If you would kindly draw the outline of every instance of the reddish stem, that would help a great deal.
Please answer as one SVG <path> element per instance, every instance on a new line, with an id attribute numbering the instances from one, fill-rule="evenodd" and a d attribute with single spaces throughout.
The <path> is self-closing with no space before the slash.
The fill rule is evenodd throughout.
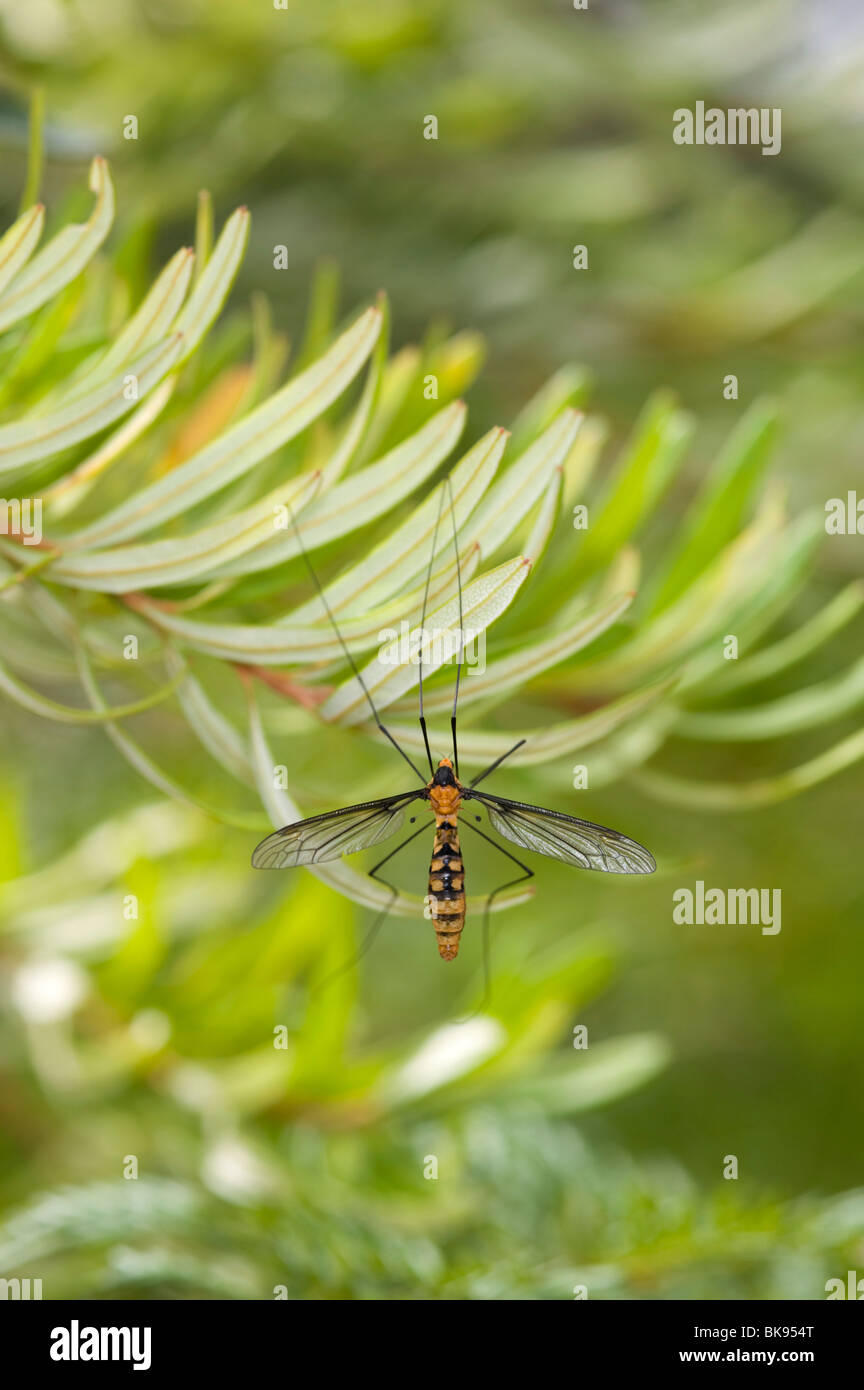
<path id="1" fill-rule="evenodd" d="M 310 712 L 314 712 L 328 697 L 331 692 L 331 687 L 318 686 L 310 687 L 298 682 L 287 673 L 258 665 L 234 663 L 234 668 L 245 682 L 251 677 L 257 678 L 264 684 L 286 698 L 292 699 Z"/>

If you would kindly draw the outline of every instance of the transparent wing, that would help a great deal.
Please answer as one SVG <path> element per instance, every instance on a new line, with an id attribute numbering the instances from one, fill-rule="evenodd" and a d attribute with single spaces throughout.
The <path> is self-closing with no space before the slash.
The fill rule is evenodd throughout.
<path id="1" fill-rule="evenodd" d="M 279 829 L 264 839 L 256 848 L 252 857 L 252 867 L 264 869 L 294 867 L 329 861 L 371 846 L 395 833 L 403 823 L 405 807 L 424 795 L 418 790 L 356 805 L 309 818 Z"/>
<path id="2" fill-rule="evenodd" d="M 615 873 L 652 873 L 656 867 L 655 859 L 643 846 L 617 831 L 555 811 L 472 791 L 469 796 L 486 806 L 491 824 L 505 838 L 524 848 L 583 868 Z"/>

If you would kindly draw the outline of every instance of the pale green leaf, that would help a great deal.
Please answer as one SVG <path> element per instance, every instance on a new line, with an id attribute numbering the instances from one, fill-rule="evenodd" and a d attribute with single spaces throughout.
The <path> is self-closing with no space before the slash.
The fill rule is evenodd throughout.
<path id="1" fill-rule="evenodd" d="M 240 736 L 234 727 L 214 705 L 198 680 L 193 676 L 185 662 L 175 651 L 169 649 L 165 656 L 168 669 L 179 681 L 177 695 L 190 728 L 209 753 L 233 775 L 246 784 L 255 785 L 249 754 Z"/>
<path id="2" fill-rule="evenodd" d="M 772 405 L 760 401 L 753 405 L 741 419 L 722 450 L 702 492 L 681 527 L 682 540 L 673 554 L 653 607 L 660 610 L 678 597 L 708 565 L 717 553 L 734 538 L 744 521 L 746 508 L 764 471 L 774 444 L 777 430 L 777 409 Z"/>
<path id="3" fill-rule="evenodd" d="M 203 269 L 197 278 L 192 292 L 177 320 L 176 329 L 184 335 L 184 361 L 192 354 L 211 325 L 221 311 L 235 278 L 245 251 L 249 234 L 250 216 L 246 207 L 239 207 L 228 219 Z"/>
<path id="4" fill-rule="evenodd" d="M 88 494 L 98 477 L 110 467 L 149 427 L 159 416 L 172 396 L 177 384 L 177 374 L 172 374 L 160 383 L 134 412 L 86 458 L 72 470 L 44 490 L 43 500 L 51 509 L 52 517 L 61 518 L 76 507 Z"/>
<path id="5" fill-rule="evenodd" d="M 0 296 L 6 288 L 30 258 L 41 236 L 44 223 L 45 210 L 43 205 L 37 204 L 25 211 L 0 239 Z"/>
<path id="6" fill-rule="evenodd" d="M 324 590 L 327 602 L 333 614 L 367 612 L 381 603 L 428 566 L 432 540 L 446 482 L 440 482 L 401 526 L 391 533 L 361 560 L 331 582 Z M 506 432 L 494 429 L 468 451 L 450 472 L 450 485 L 458 533 L 492 480 L 506 444 Z M 285 623 L 308 622 L 320 618 L 323 610 L 319 598 L 314 597 L 286 617 Z M 450 530 L 446 525 L 439 528 L 437 551 L 452 543 Z M 464 408 L 458 417 L 464 420 Z"/>
<path id="7" fill-rule="evenodd" d="M 166 686 L 134 702 L 113 708 L 81 709 L 59 703 L 44 696 L 19 682 L 0 661 L 0 691 L 17 704 L 30 712 L 59 723 L 72 724 L 93 724 L 137 714 L 164 701 L 174 693 L 179 683 L 176 678 Z"/>
<path id="8" fill-rule="evenodd" d="M 864 583 L 856 580 L 837 594 L 814 616 L 781 640 L 748 656 L 741 657 L 737 660 L 724 662 L 722 673 L 722 693 L 744 687 L 772 678 L 804 659 L 848 624 L 861 610 L 864 600 Z M 690 681 L 684 683 L 689 690 Z"/>
<path id="9" fill-rule="evenodd" d="M 381 326 L 381 310 L 371 307 L 342 335 L 322 359 L 170 473 L 147 486 L 105 516 L 84 529 L 64 539 L 64 546 L 101 546 L 128 539 L 189 510 L 194 505 L 227 486 L 304 429 L 342 393 L 359 372 L 373 348 Z"/>
<path id="10" fill-rule="evenodd" d="M 590 754 L 585 760 L 588 771 L 588 784 L 592 790 L 612 784 L 644 764 L 660 750 L 673 728 L 679 712 L 673 704 L 665 703 L 650 709 L 646 715 L 637 717 L 592 748 Z"/>
<path id="11" fill-rule="evenodd" d="M 544 728 L 485 732 L 460 726 L 459 739 L 459 765 L 486 766 L 499 758 L 520 740 L 525 739 L 525 744 L 507 760 L 507 766 L 540 764 L 573 753 L 598 741 L 622 725 L 641 715 L 673 689 L 675 682 L 673 678 L 620 698 L 577 718 L 559 721 Z M 388 721 L 388 729 L 407 751 L 423 753 L 425 748 L 419 727 L 412 725 L 397 725 Z"/>
<path id="12" fill-rule="evenodd" d="M 194 257 L 190 249 L 182 248 L 166 265 L 140 306 L 114 340 L 111 346 L 83 376 L 79 378 L 64 396 L 54 402 L 55 407 L 78 398 L 114 377 L 138 356 L 167 336 L 185 298 L 192 276 Z"/>
<path id="13" fill-rule="evenodd" d="M 228 559 L 245 554 L 257 545 L 265 544 L 279 528 L 282 517 L 278 509 L 287 508 L 286 516 L 299 513 L 316 492 L 320 483 L 320 474 L 310 474 L 289 480 L 255 504 L 236 515 L 204 527 L 183 537 L 159 540 L 113 549 L 64 555 L 52 566 L 52 577 L 59 582 L 76 587 L 116 593 L 183 583 L 211 575 Z"/>
<path id="14" fill-rule="evenodd" d="M 327 491 L 338 482 L 359 453 L 368 432 L 380 394 L 382 377 L 386 366 L 389 342 L 389 308 L 386 297 L 381 296 L 379 302 L 382 312 L 382 327 L 371 358 L 364 387 L 357 405 L 335 448 L 328 459 L 321 461 L 322 489 Z"/>
<path id="15" fill-rule="evenodd" d="M 496 1098 L 516 1103 L 532 1103 L 551 1115 L 569 1115 L 592 1109 L 617 1099 L 646 1084 L 668 1065 L 671 1051 L 664 1039 L 656 1034 L 637 1034 L 594 1043 L 587 1049 L 556 1063 L 545 1062 L 542 1072 L 493 1080 L 490 1084 Z"/>
<path id="16" fill-rule="evenodd" d="M 130 411 L 137 401 L 146 396 L 178 361 L 182 348 L 182 337 L 176 334 L 147 351 L 121 375 L 78 400 L 44 416 L 26 417 L 20 421 L 0 426 L 0 474 L 10 473 L 35 460 L 41 460 L 99 432 Z M 130 375 L 135 378 L 137 391 L 134 398 L 130 398 L 127 379 Z"/>
<path id="17" fill-rule="evenodd" d="M 685 738 L 715 741 L 760 741 L 800 732 L 846 716 L 864 703 L 864 658 L 839 675 L 755 707 L 725 710 L 681 711 L 674 734 Z"/>
<path id="18" fill-rule="evenodd" d="M 358 453 L 358 463 L 362 465 L 373 458 L 386 439 L 395 418 L 401 409 L 412 386 L 416 386 L 422 359 L 420 351 L 414 345 L 407 345 L 392 355 L 386 364 L 382 379 L 378 402 L 365 440 Z"/>
<path id="19" fill-rule="evenodd" d="M 590 374 L 585 368 L 574 364 L 567 364 L 559 369 L 522 408 L 513 422 L 512 431 L 513 447 L 520 451 L 526 448 L 566 407 L 581 406 L 587 396 L 590 383 Z"/>
<path id="20" fill-rule="evenodd" d="M 510 537 L 523 519 L 546 491 L 554 470 L 563 464 L 573 446 L 582 418 L 578 412 L 568 409 L 561 413 L 543 433 L 506 471 L 490 490 L 466 530 L 463 539 L 478 543 L 485 557 L 494 554 Z"/>
<path id="21" fill-rule="evenodd" d="M 424 671 L 431 676 L 452 655 L 480 635 L 510 604 L 527 577 L 531 561 L 523 557 L 518 557 L 476 578 L 464 589 L 460 615 L 459 599 L 452 599 L 429 614 L 423 633 L 418 626 L 413 630 L 408 645 L 407 660 L 402 659 L 400 639 L 387 643 L 361 673 L 366 687 L 379 710 L 416 685 L 419 678 L 419 655 L 422 649 Z M 323 709 L 323 718 L 346 724 L 357 723 L 369 712 L 366 697 L 359 681 L 354 676 L 334 692 Z"/>
<path id="22" fill-rule="evenodd" d="M 562 504 L 568 511 L 576 502 L 585 503 L 585 490 L 596 468 L 609 434 L 609 427 L 606 421 L 596 416 L 588 416 L 583 418 L 575 440 L 564 462 Z"/>
<path id="23" fill-rule="evenodd" d="M 708 811 L 737 811 L 774 804 L 797 795 L 852 766 L 864 757 L 864 728 L 843 740 L 824 753 L 786 772 L 742 783 L 712 782 L 688 779 L 645 768 L 631 775 L 630 783 L 654 799 L 667 804 Z"/>
<path id="24" fill-rule="evenodd" d="M 341 273 L 338 263 L 328 257 L 315 265 L 307 297 L 307 308 L 303 335 L 297 358 L 299 368 L 303 369 L 316 359 L 324 351 L 333 331 L 339 304 Z"/>
<path id="25" fill-rule="evenodd" d="M 548 483 L 534 522 L 524 548 L 535 564 L 545 552 L 559 515 L 563 484 L 563 469 L 559 467 L 554 470 Z"/>
<path id="26" fill-rule="evenodd" d="M 748 586 L 739 586 L 732 605 L 721 624 L 725 633 L 733 633 L 739 640 L 739 649 L 748 650 L 754 647 L 763 633 L 773 625 L 791 602 L 797 589 L 806 577 L 813 556 L 824 535 L 823 519 L 818 512 L 806 513 L 790 523 L 766 544 L 765 565 Z M 691 657 L 681 682 L 682 691 L 697 687 L 709 677 L 715 677 L 719 670 L 726 670 L 730 664 L 725 658 L 722 642 L 714 640 Z"/>
<path id="27" fill-rule="evenodd" d="M 470 668 L 460 689 L 460 709 L 493 696 L 505 698 L 510 691 L 528 682 L 544 671 L 557 665 L 588 645 L 617 621 L 633 602 L 634 594 L 627 593 L 590 606 L 564 629 L 541 641 L 524 643 L 511 655 L 488 662 L 485 670 L 475 674 Z M 452 692 L 443 689 L 429 692 L 424 701 L 427 712 L 443 712 L 452 706 Z M 393 707 L 399 713 L 411 713 L 403 700 Z"/>
<path id="28" fill-rule="evenodd" d="M 22 269 L 0 297 L 0 332 L 32 313 L 53 298 L 83 270 L 106 237 L 113 221 L 114 207 L 113 188 L 105 159 L 97 157 L 92 161 L 89 177 L 89 188 L 97 196 L 93 212 L 87 224 L 75 224 L 65 227 Z"/>
<path id="29" fill-rule="evenodd" d="M 160 769 L 136 742 L 114 722 L 106 718 L 104 725 L 105 732 L 133 769 L 164 795 L 196 807 L 221 822 L 245 830 L 258 831 L 265 823 L 259 813 L 233 812 L 209 804 L 183 788 Z M 106 717 L 109 713 L 97 685 L 85 649 L 79 644 L 77 651 L 79 670 L 83 686 L 94 709 Z"/>
<path id="30" fill-rule="evenodd" d="M 579 692 L 627 688 L 653 670 L 670 668 L 709 639 L 729 620 L 735 603 L 758 587 L 778 559 L 774 545 L 782 532 L 782 516 L 772 507 L 766 507 L 754 521 L 713 563 L 685 594 L 642 629 L 617 651 L 579 668 Z"/>
<path id="31" fill-rule="evenodd" d="M 461 402 L 445 407 L 414 435 L 377 461 L 350 475 L 310 506 L 298 526 L 303 546 L 310 551 L 352 532 L 383 515 L 417 488 L 451 452 L 464 426 L 465 409 Z M 219 572 L 220 576 L 247 574 L 282 563 L 300 553 L 300 541 L 293 529 L 252 555 L 242 564 L 224 565 Z"/>
<path id="32" fill-rule="evenodd" d="M 581 580 L 607 564 L 647 518 L 670 482 L 692 437 L 693 427 L 690 417 L 676 407 L 672 398 L 664 393 L 658 393 L 645 407 L 616 471 L 615 477 L 584 536 L 583 542 L 575 561 L 574 572 Z"/>
<path id="33" fill-rule="evenodd" d="M 14 349 L 7 357 L 0 378 L 0 409 L 5 413 L 11 404 L 20 406 L 21 399 L 31 397 L 35 383 L 38 391 L 55 376 L 54 362 L 68 332 L 74 332 L 73 326 L 86 300 L 86 277 L 80 276 L 35 315 L 20 332 Z M 63 386 L 56 391 L 48 390 L 29 409 L 31 416 L 48 412 Z"/>
<path id="34" fill-rule="evenodd" d="M 202 653 L 245 664 L 302 666 L 336 660 L 342 665 L 344 661 L 343 640 L 351 653 L 359 653 L 386 640 L 384 630 L 410 616 L 420 617 L 426 584 L 409 594 L 399 594 L 381 606 L 355 619 L 342 619 L 339 624 L 341 642 L 326 617 L 304 625 L 224 623 L 204 622 L 175 614 L 144 600 L 136 600 L 136 607 L 157 627 Z M 431 579 L 430 599 L 449 597 L 456 587 L 456 563 L 451 560 Z M 462 562 L 464 575 L 469 576 L 480 557 L 476 547 Z"/>

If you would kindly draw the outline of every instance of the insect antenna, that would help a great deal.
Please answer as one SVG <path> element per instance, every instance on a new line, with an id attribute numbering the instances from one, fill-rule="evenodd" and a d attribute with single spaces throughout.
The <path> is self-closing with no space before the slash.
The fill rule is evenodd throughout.
<path id="1" fill-rule="evenodd" d="M 443 484 L 433 535 L 425 585 L 419 634 L 419 720 L 431 773 L 434 777 L 435 770 L 430 747 L 424 710 L 423 693 L 423 649 L 425 638 L 425 625 L 432 571 L 443 510 L 445 492 Z"/>
<path id="2" fill-rule="evenodd" d="M 456 731 L 456 714 L 463 660 L 463 600 L 461 570 L 452 483 L 449 474 L 443 481 L 440 501 L 433 536 L 429 565 L 427 571 L 420 628 L 419 665 L 419 720 L 432 775 L 435 771 L 430 747 L 423 703 L 423 647 L 425 639 L 425 623 L 432 572 L 438 537 L 443 514 L 445 495 L 449 498 L 453 545 L 455 557 L 458 599 L 458 642 L 459 650 L 454 697 L 451 715 L 451 724 L 454 768 L 457 778 L 459 773 Z"/>
<path id="3" fill-rule="evenodd" d="M 345 657 L 365 696 L 377 727 L 407 763 L 425 786 L 427 781 L 416 765 L 390 732 L 382 723 L 376 707 L 358 666 L 343 637 L 325 595 L 322 585 L 307 553 L 297 521 L 289 504 L 288 512 L 304 562 Z"/>
<path id="4" fill-rule="evenodd" d="M 449 496 L 453 543 L 456 565 L 458 600 L 459 634 L 458 633 L 459 651 L 454 696 L 451 718 L 454 769 L 458 779 L 459 773 L 456 722 L 457 707 L 464 652 L 463 611 L 463 599 L 460 560 L 458 546 L 455 510 L 451 480 L 449 474 L 446 479 L 446 485 Z"/>
<path id="5" fill-rule="evenodd" d="M 523 738 L 496 759 L 476 777 L 470 782 L 470 788 L 474 788 L 481 781 L 498 767 L 507 758 L 525 744 L 527 740 Z"/>

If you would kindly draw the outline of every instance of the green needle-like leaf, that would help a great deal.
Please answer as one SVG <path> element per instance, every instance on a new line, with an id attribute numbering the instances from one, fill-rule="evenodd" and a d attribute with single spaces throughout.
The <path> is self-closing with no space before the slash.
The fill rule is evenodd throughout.
<path id="1" fill-rule="evenodd" d="M 345 478 L 311 506 L 299 526 L 303 545 L 308 551 L 328 543 L 383 515 L 417 488 L 451 452 L 463 429 L 465 410 L 460 402 L 440 410 L 417 434 L 382 458 Z M 263 548 L 241 565 L 224 565 L 219 572 L 223 576 L 247 574 L 279 564 L 300 553 L 300 542 L 293 530 Z M 486 448 L 491 439 L 486 436 Z"/>
<path id="2" fill-rule="evenodd" d="M 520 740 L 525 740 L 525 745 L 508 759 L 508 765 L 534 765 L 568 755 L 599 741 L 661 700 L 674 686 L 674 680 L 660 683 L 614 701 L 575 719 L 559 721 L 547 728 L 508 730 L 504 732 L 485 732 L 461 727 L 459 737 L 460 764 L 484 767 L 507 752 Z M 387 725 L 400 744 L 410 751 L 423 752 L 424 745 L 419 728 L 413 725 L 398 725 L 392 722 Z"/>
<path id="3" fill-rule="evenodd" d="M 676 407 L 670 396 L 661 392 L 649 402 L 638 422 L 624 456 L 617 469 L 615 479 L 588 530 L 575 564 L 576 576 L 581 580 L 610 562 L 617 550 L 628 541 L 647 518 L 670 483 L 692 437 L 693 424 L 690 418 Z"/>
<path id="4" fill-rule="evenodd" d="M 0 296 L 0 332 L 38 309 L 54 297 L 84 269 L 106 237 L 113 222 L 114 208 L 114 192 L 105 159 L 97 156 L 90 165 L 89 188 L 97 197 L 91 218 L 86 224 L 69 226 L 60 231 L 15 277 Z"/>
<path id="5" fill-rule="evenodd" d="M 162 689 L 131 703 L 102 709 L 79 709 L 56 702 L 23 685 L 0 662 L 0 690 L 16 703 L 30 712 L 60 723 L 71 724 L 92 724 L 134 715 L 160 704 L 172 695 L 180 683 L 177 677 Z"/>
<path id="6" fill-rule="evenodd" d="M 253 466 L 303 430 L 315 418 L 350 384 L 371 352 L 380 329 L 381 311 L 375 308 L 367 310 L 337 342 L 321 360 L 212 442 L 153 484 L 146 487 L 97 522 L 64 539 L 65 547 L 115 544 L 135 536 L 181 514 L 244 475 Z"/>
<path id="7" fill-rule="evenodd" d="M 780 737 L 817 727 L 831 720 L 841 718 L 857 709 L 864 701 L 864 658 L 842 674 L 761 705 L 750 708 L 718 711 L 682 711 L 675 727 L 676 734 L 686 738 L 713 741 L 755 741 Z"/>
<path id="8" fill-rule="evenodd" d="M 45 210 L 41 204 L 37 204 L 25 211 L 0 239 L 0 296 L 28 261 L 40 239 L 44 223 Z"/>
<path id="9" fill-rule="evenodd" d="M 174 334 L 146 352 L 131 365 L 129 371 L 52 413 L 26 418 L 22 421 L 0 426 L 0 475 L 19 472 L 25 464 L 48 457 L 102 430 L 130 411 L 135 402 L 146 396 L 180 360 L 183 344 L 182 335 Z"/>
<path id="10" fill-rule="evenodd" d="M 419 658 L 422 652 L 424 671 L 431 676 L 447 660 L 482 633 L 510 604 L 527 577 L 531 560 L 518 557 L 477 578 L 465 588 L 461 603 L 455 598 L 428 614 L 424 630 L 414 629 L 409 640 L 409 651 L 402 657 L 400 637 L 386 644 L 376 658 L 361 670 L 363 683 L 380 711 L 419 682 Z M 368 715 L 367 696 L 359 680 L 354 676 L 334 692 L 322 710 L 324 718 L 346 724 L 356 723 Z"/>
<path id="11" fill-rule="evenodd" d="M 632 784 L 653 798 L 667 804 L 700 810 L 730 812 L 771 805 L 800 794 L 852 766 L 864 757 L 864 730 L 859 730 L 824 753 L 783 773 L 740 783 L 713 782 L 682 778 L 650 768 L 645 768 L 630 775 Z"/>
<path id="12" fill-rule="evenodd" d="M 226 561 L 247 553 L 255 546 L 264 544 L 308 504 L 320 486 L 320 474 L 309 474 L 288 481 L 252 506 L 233 516 L 182 537 L 93 552 L 83 551 L 62 557 L 53 567 L 54 578 L 65 584 L 107 592 L 120 593 L 186 582 L 216 574 Z"/>
<path id="13" fill-rule="evenodd" d="M 747 506 L 764 471 L 776 438 L 777 408 L 760 402 L 753 406 L 741 420 L 718 459 L 706 486 L 683 526 L 683 541 L 673 556 L 654 603 L 654 612 L 664 608 L 682 593 L 709 564 L 716 554 L 733 539 L 743 523 Z"/>

